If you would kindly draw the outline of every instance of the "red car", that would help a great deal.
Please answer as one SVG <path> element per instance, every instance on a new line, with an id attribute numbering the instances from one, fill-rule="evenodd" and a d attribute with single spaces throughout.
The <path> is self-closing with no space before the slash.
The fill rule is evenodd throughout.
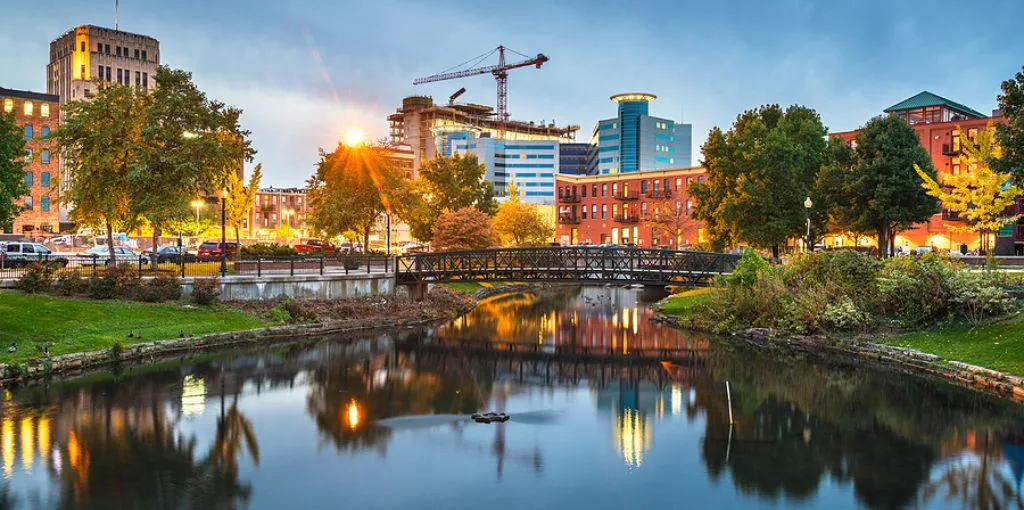
<path id="1" fill-rule="evenodd" d="M 322 251 L 326 255 L 332 255 L 338 253 L 338 248 L 329 242 L 316 239 L 307 239 L 304 243 L 298 244 L 294 246 L 295 250 L 300 253 L 305 253 Z"/>
<path id="2" fill-rule="evenodd" d="M 218 242 L 208 241 L 201 244 L 198 249 L 198 260 L 204 262 L 213 261 L 217 261 L 221 259 L 222 249 L 222 244 L 226 250 L 226 257 L 229 259 L 233 258 L 238 249 L 238 244 L 233 242 L 222 243 Z"/>

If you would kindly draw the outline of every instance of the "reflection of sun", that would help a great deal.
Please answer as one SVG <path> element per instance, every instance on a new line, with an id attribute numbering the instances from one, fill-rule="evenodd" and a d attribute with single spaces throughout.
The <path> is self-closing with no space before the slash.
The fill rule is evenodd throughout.
<path id="1" fill-rule="evenodd" d="M 364 134 L 361 129 L 355 128 L 351 128 L 346 131 L 344 139 L 345 144 L 349 146 L 355 146 L 363 144 L 365 140 Z"/>

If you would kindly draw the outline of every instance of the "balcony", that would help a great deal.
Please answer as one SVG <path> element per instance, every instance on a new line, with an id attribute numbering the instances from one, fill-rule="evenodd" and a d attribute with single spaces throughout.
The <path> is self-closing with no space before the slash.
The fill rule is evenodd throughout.
<path id="1" fill-rule="evenodd" d="M 630 224 L 639 223 L 639 217 L 634 214 L 621 214 L 613 216 L 613 221 L 617 223 Z"/>
<path id="2" fill-rule="evenodd" d="M 960 154 L 960 151 L 954 151 L 951 144 L 945 142 L 942 146 L 942 154 L 946 156 L 956 156 Z"/>
<path id="3" fill-rule="evenodd" d="M 639 195 L 635 194 L 629 194 L 621 192 L 617 192 L 613 196 L 615 200 L 624 201 L 634 201 L 639 199 Z"/>
<path id="4" fill-rule="evenodd" d="M 576 215 L 568 214 L 559 214 L 559 224 L 580 224 L 580 219 Z"/>
<path id="5" fill-rule="evenodd" d="M 943 221 L 961 221 L 959 213 L 947 209 L 943 209 L 941 216 Z"/>
<path id="6" fill-rule="evenodd" d="M 671 198 L 672 194 L 670 189 L 656 189 L 646 192 L 645 194 L 648 198 L 655 199 L 664 199 Z"/>
<path id="7" fill-rule="evenodd" d="M 571 204 L 580 202 L 580 196 L 575 194 L 567 194 L 559 197 L 559 201 L 563 203 L 567 203 Z"/>

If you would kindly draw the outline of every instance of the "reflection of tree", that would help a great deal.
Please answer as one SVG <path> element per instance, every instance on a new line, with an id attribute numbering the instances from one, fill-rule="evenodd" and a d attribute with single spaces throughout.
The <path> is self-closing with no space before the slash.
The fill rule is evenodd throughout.
<path id="1" fill-rule="evenodd" d="M 993 441 L 989 432 L 985 432 L 979 435 L 981 440 L 976 443 L 975 454 L 977 458 L 968 460 L 964 458 L 952 459 L 943 469 L 940 475 L 926 483 L 923 492 L 923 499 L 927 502 L 940 498 L 943 502 L 951 505 L 957 504 L 959 508 L 981 510 L 1011 508 L 1024 509 L 1024 501 L 1005 471 L 993 463 L 998 450 L 998 444 Z"/>
<path id="2" fill-rule="evenodd" d="M 217 420 L 215 439 L 208 455 L 208 461 L 228 478 L 237 478 L 238 470 L 237 459 L 241 455 L 243 448 L 247 449 L 255 465 L 259 465 L 259 446 L 250 420 L 237 407 L 237 396 L 225 413 L 223 406 L 223 396 L 221 396 L 222 402 L 221 413 Z"/>

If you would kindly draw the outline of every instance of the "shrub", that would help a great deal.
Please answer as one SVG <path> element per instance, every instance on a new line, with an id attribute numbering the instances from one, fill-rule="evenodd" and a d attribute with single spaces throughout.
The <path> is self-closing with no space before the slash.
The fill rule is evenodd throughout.
<path id="1" fill-rule="evenodd" d="M 248 257 L 286 257 L 294 255 L 298 253 L 293 247 L 286 245 L 270 243 L 259 243 L 241 247 L 241 255 Z"/>
<path id="2" fill-rule="evenodd" d="M 296 300 L 289 296 L 281 296 L 277 301 L 274 307 L 269 311 L 269 319 L 278 322 L 298 322 L 315 321 L 317 317 L 313 310 L 306 306 L 301 302 Z"/>
<path id="3" fill-rule="evenodd" d="M 885 261 L 877 278 L 880 294 L 880 305 L 884 313 L 897 319 L 905 324 L 920 324 L 946 317 L 949 312 L 950 295 L 948 283 L 955 270 L 948 262 L 933 254 L 926 254 L 920 257 L 894 257 Z"/>
<path id="4" fill-rule="evenodd" d="M 203 305 L 212 305 L 216 302 L 220 293 L 219 286 L 219 280 L 216 278 L 198 278 L 193 280 L 192 287 L 192 299 L 196 304 Z"/>
<path id="5" fill-rule="evenodd" d="M 177 277 L 164 274 L 161 274 L 143 283 L 139 289 L 138 296 L 142 301 L 151 302 L 160 302 L 180 299 L 182 291 L 180 283 Z"/>
<path id="6" fill-rule="evenodd" d="M 955 313 L 970 322 L 976 324 L 989 317 L 1005 314 L 1012 310 L 1014 306 L 1014 299 L 1003 289 L 998 286 L 994 278 L 984 274 L 972 273 L 962 269 L 951 274 L 948 283 L 951 306 Z"/>
<path id="7" fill-rule="evenodd" d="M 346 270 L 357 270 L 361 267 L 360 264 L 360 258 L 356 256 L 350 254 L 346 254 L 343 258 L 343 265 Z"/>
<path id="8" fill-rule="evenodd" d="M 90 298 L 97 299 L 112 299 L 117 297 L 116 284 L 114 279 L 104 276 L 90 279 L 87 286 L 87 291 Z"/>
<path id="9" fill-rule="evenodd" d="M 83 294 L 88 290 L 89 282 L 78 273 L 73 271 L 61 273 L 57 281 L 57 289 L 60 294 L 66 296 L 71 296 Z"/>
<path id="10" fill-rule="evenodd" d="M 737 265 L 733 272 L 723 279 L 729 286 L 742 285 L 751 285 L 757 281 L 760 276 L 770 271 L 771 268 L 767 261 L 763 259 L 757 251 L 750 248 L 745 248 Z"/>
<path id="11" fill-rule="evenodd" d="M 33 293 L 44 292 L 52 287 L 53 277 L 55 271 L 53 267 L 45 264 L 37 263 L 30 264 L 26 271 L 15 283 L 15 287 L 20 290 L 27 293 Z"/>

